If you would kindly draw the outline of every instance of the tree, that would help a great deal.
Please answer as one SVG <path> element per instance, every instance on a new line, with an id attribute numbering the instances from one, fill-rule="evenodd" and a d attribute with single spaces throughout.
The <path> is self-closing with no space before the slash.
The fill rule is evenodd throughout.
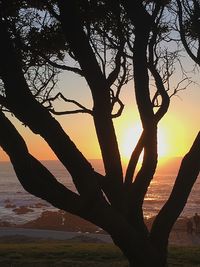
<path id="1" fill-rule="evenodd" d="M 178 16 L 179 27 L 178 29 L 182 43 L 186 51 L 192 60 L 198 65 L 200 65 L 200 32 L 199 28 L 200 20 L 200 2 L 195 0 L 189 1 L 181 1 L 177 0 L 177 8 L 176 8 Z"/>
<path id="2" fill-rule="evenodd" d="M 0 1 L 1 7 L 0 34 L 1 38 L 0 63 L 0 75 L 2 82 L 0 101 L 1 106 L 0 119 L 0 145 L 9 156 L 17 176 L 23 187 L 32 194 L 46 200 L 57 208 L 73 213 L 99 226 L 110 234 L 114 242 L 122 251 L 129 261 L 131 266 L 166 266 L 168 238 L 173 225 L 183 209 L 200 169 L 200 135 L 198 134 L 190 150 L 183 159 L 170 197 L 156 217 L 151 230 L 146 229 L 142 208 L 144 198 L 157 166 L 157 125 L 168 110 L 171 96 L 178 91 L 178 87 L 170 93 L 169 80 L 174 71 L 173 64 L 177 57 L 177 51 L 172 52 L 161 45 L 170 38 L 170 29 L 166 14 L 169 5 L 169 1 L 90 1 L 79 0 L 61 1 L 12 1 Z M 120 92 L 124 84 L 133 78 L 136 100 L 143 128 L 141 136 L 131 156 L 125 175 L 123 174 L 119 148 L 113 123 L 113 118 L 120 115 L 123 110 L 123 104 L 120 99 Z M 88 161 L 71 140 L 52 114 L 68 114 L 77 112 L 88 113 L 92 115 L 105 169 L 105 176 L 96 172 Z M 62 184 L 35 158 L 30 154 L 23 138 L 5 115 L 5 111 L 11 112 L 14 116 L 31 129 L 33 133 L 41 135 L 71 175 L 77 190 L 75 194 Z M 52 89 L 56 82 L 56 74 L 62 70 L 71 71 L 84 77 L 90 89 L 93 100 L 92 110 L 73 100 L 69 100 L 61 93 L 53 95 Z M 57 112 L 53 103 L 59 97 L 78 106 L 78 110 Z M 136 165 L 143 150 L 144 153 L 141 169 L 136 173 Z M 68 56 L 77 66 L 64 64 Z M 152 92 L 150 85 L 150 77 L 154 82 L 156 90 Z"/>

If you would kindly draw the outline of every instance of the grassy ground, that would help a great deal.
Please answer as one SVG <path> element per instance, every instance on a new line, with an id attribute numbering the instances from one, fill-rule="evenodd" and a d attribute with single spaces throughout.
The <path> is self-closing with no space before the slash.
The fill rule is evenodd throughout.
<path id="1" fill-rule="evenodd" d="M 75 243 L 53 242 L 49 242 L 13 243 L 0 243 L 0 267 L 5 267 L 74 267 L 128 267 L 128 264 L 118 249 L 111 244 L 83 243 Z M 169 254 L 169 267 L 176 266 L 185 267 L 200 266 L 200 247 L 186 248 L 179 248 L 175 247 L 170 249 Z"/>

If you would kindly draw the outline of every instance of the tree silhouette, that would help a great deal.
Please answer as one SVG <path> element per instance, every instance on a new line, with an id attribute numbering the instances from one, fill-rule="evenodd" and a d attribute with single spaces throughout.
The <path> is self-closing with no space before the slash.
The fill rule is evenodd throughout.
<path id="1" fill-rule="evenodd" d="M 190 150 L 183 159 L 171 195 L 156 217 L 151 230 L 146 227 L 142 210 L 144 198 L 157 167 L 157 125 L 168 110 L 171 96 L 178 92 L 181 83 L 172 91 L 168 82 L 174 71 L 174 64 L 178 56 L 177 50 L 171 51 L 162 44 L 170 39 L 171 30 L 167 16 L 171 1 L 86 1 L 82 0 L 58 1 L 20 1 L 0 1 L 0 26 L 1 45 L 0 56 L 0 75 L 2 82 L 0 100 L 1 107 L 0 118 L 0 144 L 10 158 L 19 181 L 28 192 L 47 201 L 57 208 L 73 213 L 99 226 L 110 234 L 114 242 L 122 251 L 129 261 L 131 266 L 166 266 L 168 238 L 173 225 L 183 209 L 200 169 L 200 135 L 198 134 Z M 121 115 L 124 105 L 120 99 L 120 93 L 124 84 L 133 79 L 137 105 L 142 123 L 143 131 L 131 156 L 125 175 L 123 175 L 120 153 L 112 119 Z M 103 160 L 105 175 L 96 172 L 88 161 L 75 145 L 52 114 L 88 113 L 92 116 Z M 10 112 L 34 133 L 40 135 L 47 143 L 71 175 L 77 192 L 73 192 L 56 180 L 45 166 L 30 154 L 23 138 L 5 115 L 6 110 Z M 91 92 L 93 103 L 92 109 L 87 108 L 79 102 L 69 99 L 61 92 L 54 95 L 53 91 L 57 78 L 57 74 L 62 71 L 71 71 L 84 77 Z M 57 111 L 54 102 L 58 97 L 75 105 L 78 109 L 62 111 Z M 141 168 L 136 172 L 136 165 L 143 150 L 144 154 Z M 153 80 L 156 90 L 151 90 L 150 79 Z"/>
<path id="2" fill-rule="evenodd" d="M 190 1 L 182 1 L 177 0 L 177 13 L 179 25 L 178 31 L 179 30 L 182 43 L 186 51 L 190 57 L 196 64 L 200 65 L 200 32 L 199 28 L 200 24 L 200 5 L 199 1 L 194 0 Z"/>

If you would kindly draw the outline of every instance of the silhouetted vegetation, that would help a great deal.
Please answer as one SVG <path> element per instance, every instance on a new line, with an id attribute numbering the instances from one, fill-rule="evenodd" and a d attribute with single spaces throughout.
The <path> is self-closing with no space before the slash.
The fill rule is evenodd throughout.
<path id="1" fill-rule="evenodd" d="M 151 231 L 146 228 L 142 208 L 144 199 L 157 167 L 157 130 L 158 124 L 168 110 L 171 97 L 187 87 L 191 82 L 184 71 L 180 55 L 184 48 L 191 58 L 198 64 L 199 38 L 198 28 L 199 18 L 199 2 L 195 0 L 189 1 L 133 1 L 129 0 L 115 1 L 91 1 L 79 0 L 61 1 L 51 0 L 37 1 L 31 0 L 9 1 L 1 0 L 0 5 L 0 35 L 1 39 L 0 62 L 0 76 L 1 80 L 0 97 L 0 144 L 10 158 L 18 178 L 24 188 L 32 194 L 46 200 L 57 208 L 73 213 L 99 226 L 110 234 L 114 242 L 127 258 L 131 266 L 166 266 L 168 238 L 173 225 L 183 209 L 200 169 L 200 135 L 198 134 L 190 150 L 183 159 L 171 195 L 155 219 Z M 124 86 L 131 80 L 135 81 L 133 88 L 142 125 L 143 131 L 131 156 L 127 168 L 123 174 L 120 154 L 113 119 L 121 115 L 124 107 L 120 94 Z M 63 129 L 56 119 L 56 115 L 69 115 L 78 113 L 89 114 L 93 120 L 105 170 L 105 175 L 96 172 L 89 162 Z M 9 117 L 8 113 L 12 114 L 35 134 L 40 135 L 46 142 L 71 175 L 77 192 L 73 192 L 62 184 L 35 158 L 29 152 L 26 144 Z M 86 107 L 76 100 L 68 98 L 66 89 L 60 91 L 56 86 L 60 72 L 63 76 L 68 71 L 84 78 L 90 90 L 93 102 L 91 107 Z M 58 99 L 74 105 L 74 109 L 58 110 L 55 103 Z M 183 77 L 173 88 L 169 82 L 177 70 L 183 72 Z M 141 169 L 136 171 L 137 163 L 142 152 L 144 153 Z"/>

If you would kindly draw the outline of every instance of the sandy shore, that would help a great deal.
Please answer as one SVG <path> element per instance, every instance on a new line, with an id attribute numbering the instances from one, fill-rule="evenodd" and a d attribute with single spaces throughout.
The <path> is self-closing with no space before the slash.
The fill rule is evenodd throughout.
<path id="1" fill-rule="evenodd" d="M 12 241 L 22 242 L 26 240 L 32 241 L 41 239 L 44 240 L 66 240 L 88 242 L 100 242 L 111 243 L 112 241 L 109 235 L 95 225 L 92 224 L 78 217 L 62 211 L 55 212 L 49 211 L 44 211 L 40 217 L 32 221 L 22 224 L 18 225 L 14 224 L 9 224 L 5 222 L 0 221 L 0 242 L 8 241 Z M 186 227 L 187 218 L 180 218 L 175 224 L 171 233 L 169 241 L 170 245 L 183 246 L 195 246 L 200 245 L 200 233 L 187 234 Z M 152 222 L 154 218 L 150 218 L 147 222 L 148 227 L 151 227 Z"/>

